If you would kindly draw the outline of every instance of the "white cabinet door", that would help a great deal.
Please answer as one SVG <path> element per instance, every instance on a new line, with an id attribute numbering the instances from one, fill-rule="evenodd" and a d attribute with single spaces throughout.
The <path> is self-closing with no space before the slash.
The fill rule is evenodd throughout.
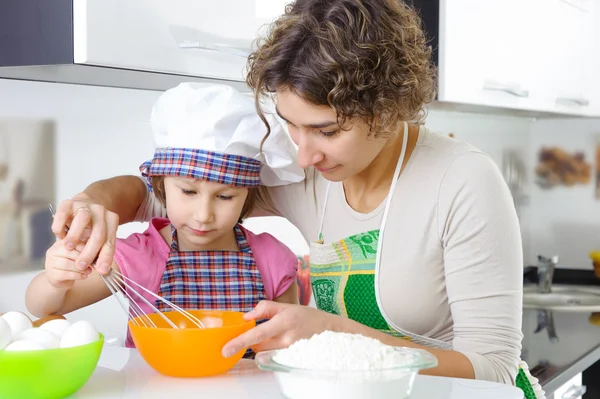
<path id="1" fill-rule="evenodd" d="M 275 15 L 283 14 L 285 1 L 247 0 L 221 0 L 217 1 L 181 0 L 73 0 L 75 63 L 147 71 L 238 81 L 243 81 L 245 77 L 246 54 L 263 26 L 271 21 Z M 205 46 L 212 49 L 182 48 L 182 43 Z"/>
<path id="2" fill-rule="evenodd" d="M 439 101 L 443 101 L 521 109 L 531 109 L 531 92 L 536 73 L 536 52 L 532 50 L 537 45 L 533 27 L 532 19 L 535 14 L 535 0 L 440 0 L 440 40 L 439 57 L 440 79 Z"/>
<path id="3" fill-rule="evenodd" d="M 539 13 L 535 25 L 538 36 L 539 56 L 542 61 L 535 87 L 535 100 L 544 111 L 565 113 L 577 115 L 588 115 L 592 100 L 591 80 L 594 68 L 592 66 L 594 40 L 593 31 L 593 0 L 537 0 Z"/>
<path id="4" fill-rule="evenodd" d="M 589 35 L 591 42 L 591 49 L 588 54 L 589 60 L 585 66 L 586 88 L 587 86 L 590 99 L 590 103 L 588 111 L 588 116 L 600 117 L 600 1 L 596 0 L 589 0 L 594 2 L 591 12 L 591 27 L 588 27 Z"/>
<path id="5" fill-rule="evenodd" d="M 586 387 L 582 383 L 582 373 L 579 373 L 566 383 L 555 391 L 553 395 L 554 399 L 581 399 L 586 392 Z"/>

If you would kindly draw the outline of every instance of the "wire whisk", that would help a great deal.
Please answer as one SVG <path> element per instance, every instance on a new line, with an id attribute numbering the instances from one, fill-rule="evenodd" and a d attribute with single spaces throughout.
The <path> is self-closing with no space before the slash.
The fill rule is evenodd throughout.
<path id="1" fill-rule="evenodd" d="M 151 308 L 154 313 L 156 313 L 170 326 L 175 329 L 179 328 L 175 323 L 166 316 L 138 291 L 138 289 L 153 297 L 153 298 L 162 302 L 176 311 L 182 314 L 198 328 L 204 328 L 202 321 L 190 313 L 173 303 L 149 290 L 116 270 L 110 269 L 108 274 L 100 276 L 121 307 L 133 324 L 139 327 L 147 327 L 158 328 L 152 320 L 138 303 L 136 297 Z M 54 218 L 55 212 L 54 207 L 49 203 L 49 210 Z M 69 228 L 65 227 L 65 232 L 69 232 Z M 125 298 L 119 295 L 120 292 Z"/>

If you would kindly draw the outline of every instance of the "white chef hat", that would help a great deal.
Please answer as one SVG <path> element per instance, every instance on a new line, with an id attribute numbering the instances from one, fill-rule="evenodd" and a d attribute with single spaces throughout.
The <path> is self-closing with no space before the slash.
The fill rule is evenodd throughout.
<path id="1" fill-rule="evenodd" d="M 161 95 L 154 105 L 151 116 L 151 123 L 156 149 L 153 159 L 141 165 L 140 169 L 144 177 L 176 175 L 194 178 L 241 187 L 254 187 L 259 185 L 274 186 L 303 181 L 305 174 L 296 162 L 296 151 L 289 137 L 279 122 L 270 115 L 266 115 L 271 131 L 260 152 L 260 143 L 268 130 L 256 112 L 254 101 L 229 85 L 198 83 L 182 83 L 176 87 L 168 90 Z"/>

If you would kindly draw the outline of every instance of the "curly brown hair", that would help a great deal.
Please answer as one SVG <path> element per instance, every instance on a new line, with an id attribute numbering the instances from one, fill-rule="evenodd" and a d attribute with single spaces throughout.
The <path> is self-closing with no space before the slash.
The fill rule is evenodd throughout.
<path id="1" fill-rule="evenodd" d="M 280 89 L 290 90 L 312 104 L 331 106 L 336 112 L 341 127 L 348 118 L 361 118 L 369 125 L 369 134 L 377 136 L 397 130 L 403 121 L 422 123 L 425 116 L 424 105 L 435 99 L 436 79 L 435 67 L 431 61 L 432 50 L 421 27 L 421 20 L 414 8 L 400 0 L 297 0 L 287 6 L 284 14 L 271 24 L 265 37 L 258 39 L 257 48 L 249 57 L 247 83 L 254 91 L 257 111 L 271 132 L 260 106 L 261 97 Z"/>

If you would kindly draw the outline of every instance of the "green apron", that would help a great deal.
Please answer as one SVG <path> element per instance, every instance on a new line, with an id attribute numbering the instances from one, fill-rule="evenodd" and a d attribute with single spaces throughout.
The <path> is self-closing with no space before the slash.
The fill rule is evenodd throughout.
<path id="1" fill-rule="evenodd" d="M 322 233 L 331 181 L 327 188 L 321 217 L 318 242 L 310 242 L 310 278 L 316 305 L 320 310 L 346 317 L 372 328 L 425 346 L 448 350 L 452 349 L 451 343 L 433 339 L 391 327 L 381 312 L 376 293 L 375 275 L 377 268 L 380 229 L 356 234 L 335 242 L 325 244 Z M 536 397 L 526 367 L 525 363 L 519 370 L 515 385 L 523 390 L 526 399 L 540 399 L 544 396 Z M 404 159 L 409 129 L 405 123 L 402 152 L 397 164 L 383 217 L 385 222 L 387 212 Z"/>

